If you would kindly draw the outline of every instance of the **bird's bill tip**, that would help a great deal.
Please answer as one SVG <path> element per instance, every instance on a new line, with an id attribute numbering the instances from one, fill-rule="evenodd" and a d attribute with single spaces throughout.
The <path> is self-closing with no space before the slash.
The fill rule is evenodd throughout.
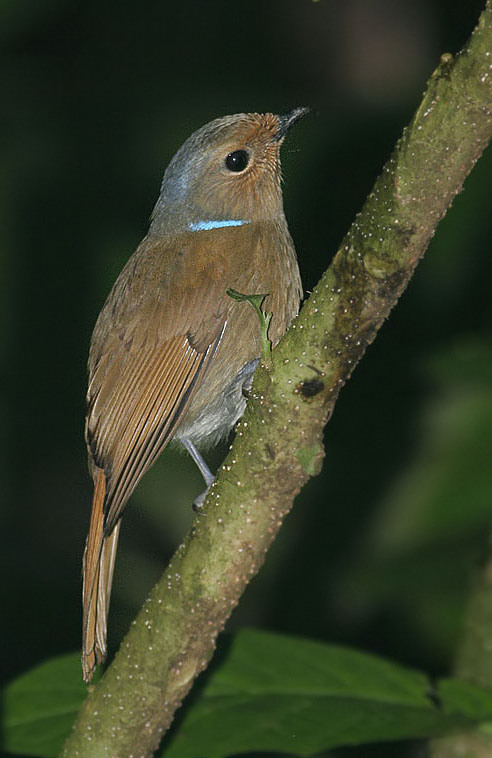
<path id="1" fill-rule="evenodd" d="M 279 125 L 275 136 L 277 140 L 283 139 L 292 126 L 293 126 L 308 113 L 310 112 L 310 107 L 298 107 L 284 115 L 278 116 L 279 121 Z"/>

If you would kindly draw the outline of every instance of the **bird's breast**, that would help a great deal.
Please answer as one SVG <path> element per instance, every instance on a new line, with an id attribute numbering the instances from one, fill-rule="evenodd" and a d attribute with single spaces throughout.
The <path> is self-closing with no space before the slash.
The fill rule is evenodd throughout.
<path id="1" fill-rule="evenodd" d="M 220 278 L 226 299 L 220 298 L 225 327 L 220 344 L 203 380 L 198 388 L 174 437 L 189 436 L 196 445 L 216 444 L 217 439 L 226 435 L 245 410 L 246 391 L 251 385 L 253 374 L 261 354 L 260 327 L 258 316 L 248 302 L 238 302 L 227 295 L 226 290 L 230 288 L 247 295 L 256 294 L 266 295 L 261 309 L 273 313 L 268 335 L 273 345 L 277 343 L 298 311 L 302 292 L 299 272 L 293 244 L 284 221 L 278 223 L 264 222 L 236 228 L 220 230 L 220 238 L 211 231 L 201 232 L 203 248 L 216 251 L 223 267 Z"/>

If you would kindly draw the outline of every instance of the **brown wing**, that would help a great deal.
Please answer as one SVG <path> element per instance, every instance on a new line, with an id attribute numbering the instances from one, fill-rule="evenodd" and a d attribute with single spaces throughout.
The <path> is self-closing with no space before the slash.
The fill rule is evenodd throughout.
<path id="1" fill-rule="evenodd" d="M 172 435 L 195 390 L 200 383 L 219 344 L 226 325 L 227 298 L 223 267 L 219 258 L 212 261 L 210 253 L 200 251 L 194 238 L 190 236 L 168 244 L 144 242 L 120 277 L 103 310 L 95 330 L 91 352 L 86 433 L 89 447 L 95 465 L 105 471 L 106 483 L 104 534 L 109 535 L 120 517 L 123 507 L 139 481 L 158 456 Z"/>

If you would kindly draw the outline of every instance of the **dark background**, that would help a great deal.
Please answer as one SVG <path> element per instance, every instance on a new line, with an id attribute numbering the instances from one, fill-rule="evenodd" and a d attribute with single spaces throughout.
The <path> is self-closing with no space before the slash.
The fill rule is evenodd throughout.
<path id="1" fill-rule="evenodd" d="M 165 166 L 187 135 L 212 118 L 237 111 L 285 112 L 298 105 L 312 105 L 316 113 L 294 129 L 283 149 L 285 207 L 307 291 L 326 267 L 401 132 L 418 105 L 424 86 L 443 52 L 458 52 L 473 29 L 483 2 L 444 0 L 215 0 L 207 2 L 4 0 L 0 10 L 0 233 L 4 375 L 1 522 L 2 587 L 1 672 L 5 681 L 50 656 L 77 649 L 80 641 L 80 568 L 91 498 L 83 434 L 87 352 L 93 324 L 116 275 L 145 232 Z M 227 629 L 250 625 L 361 647 L 439 675 L 449 671 L 460 635 L 469 587 L 485 554 L 492 489 L 491 297 L 492 155 L 486 153 L 442 224 L 410 286 L 341 396 L 326 433 L 326 460 L 322 474 L 309 483 Z M 124 517 L 109 623 L 110 647 L 115 647 L 192 520 L 191 501 L 201 488 L 200 476 L 186 457 L 167 451 L 139 487 Z M 417 755 L 419 745 L 339 751 L 335 755 Z M 217 466 L 226 447 L 208 459 Z"/>

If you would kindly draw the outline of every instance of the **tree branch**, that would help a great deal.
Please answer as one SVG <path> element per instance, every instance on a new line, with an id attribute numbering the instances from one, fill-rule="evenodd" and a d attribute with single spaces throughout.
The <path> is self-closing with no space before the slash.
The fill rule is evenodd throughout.
<path id="1" fill-rule="evenodd" d="M 216 639 L 252 576 L 259 570 L 268 548 L 303 484 L 320 470 L 323 458 L 322 435 L 340 390 L 404 290 L 436 227 L 492 135 L 492 7 L 489 1 L 465 50 L 455 59 L 445 55 L 430 80 L 422 102 L 329 267 L 289 331 L 274 352 L 272 368 L 259 367 L 248 408 L 237 430 L 235 443 L 207 500 L 206 514 L 197 516 L 192 528 L 137 617 L 114 660 L 98 685 L 91 689 L 62 756 L 151 755 L 197 675 L 206 667 L 214 651 Z"/>

